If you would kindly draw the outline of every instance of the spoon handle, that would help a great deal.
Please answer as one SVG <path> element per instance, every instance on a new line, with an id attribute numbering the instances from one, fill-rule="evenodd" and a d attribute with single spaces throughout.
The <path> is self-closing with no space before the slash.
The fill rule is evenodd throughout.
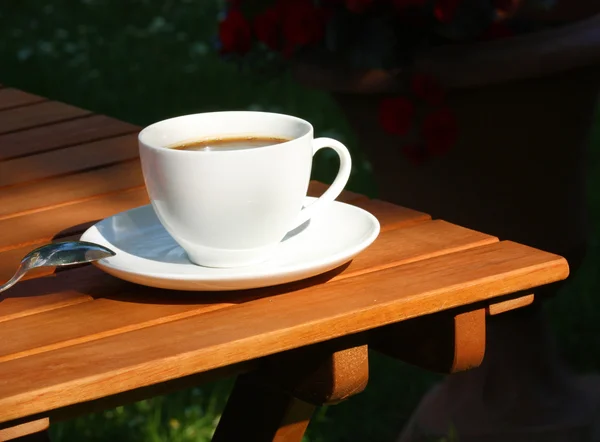
<path id="1" fill-rule="evenodd" d="M 27 271 L 26 267 L 22 264 L 21 264 L 12 278 L 5 283 L 1 285 L 0 286 L 0 293 L 10 288 L 16 284 L 27 272 Z"/>

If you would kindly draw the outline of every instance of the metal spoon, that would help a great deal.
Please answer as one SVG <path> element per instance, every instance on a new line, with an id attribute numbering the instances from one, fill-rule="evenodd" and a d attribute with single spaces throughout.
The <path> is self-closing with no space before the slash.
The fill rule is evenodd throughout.
<path id="1" fill-rule="evenodd" d="M 66 241 L 68 242 L 53 243 L 42 246 L 28 253 L 22 260 L 14 276 L 7 282 L 0 286 L 0 293 L 16 284 L 29 270 L 40 267 L 48 266 L 52 267 L 73 265 L 86 263 L 116 255 L 113 251 L 103 246 L 97 244 L 81 241 Z"/>

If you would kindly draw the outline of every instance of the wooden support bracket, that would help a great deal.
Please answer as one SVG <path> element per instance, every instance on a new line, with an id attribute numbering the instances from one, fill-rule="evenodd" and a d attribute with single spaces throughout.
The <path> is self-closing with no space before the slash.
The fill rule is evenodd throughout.
<path id="1" fill-rule="evenodd" d="M 486 322 L 486 309 L 482 307 L 471 311 L 446 311 L 395 324 L 372 331 L 369 335 L 369 346 L 374 349 L 387 355 L 428 370 L 443 373 L 454 373 L 476 367 L 482 363 L 485 351 Z"/>

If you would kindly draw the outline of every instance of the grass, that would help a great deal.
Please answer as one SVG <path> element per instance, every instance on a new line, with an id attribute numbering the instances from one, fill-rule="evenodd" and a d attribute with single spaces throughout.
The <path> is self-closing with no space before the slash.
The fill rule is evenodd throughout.
<path id="1" fill-rule="evenodd" d="M 142 125 L 177 114 L 224 109 L 260 109 L 294 114 L 311 120 L 318 135 L 336 137 L 350 146 L 356 163 L 348 188 L 372 195 L 376 194 L 368 164 L 357 147 L 351 129 L 336 106 L 326 94 L 301 88 L 285 75 L 267 80 L 223 62 L 214 55 L 211 48 L 219 2 L 215 0 L 57 0 L 50 2 L 27 0 L 3 0 L 0 10 L 0 82 Z M 50 428 L 55 441 L 147 441 L 200 442 L 209 440 L 232 384 L 231 379 L 55 424 Z M 321 408 L 311 424 L 305 440 L 310 442 L 391 441 L 396 436 L 420 398 L 439 377 L 373 354 L 370 384 L 364 393 L 343 404 Z M 600 350 L 598 346 L 600 307 L 598 265 L 600 261 L 600 248 L 595 240 L 582 269 L 571 280 L 561 295 L 547 305 L 565 357 L 578 371 L 600 370 Z M 600 220 L 600 157 L 596 148 L 600 143 L 600 130 L 596 130 L 590 158 L 590 205 L 595 226 Z M 322 154 L 317 159 L 313 177 L 329 181 L 335 172 L 335 158 Z"/>

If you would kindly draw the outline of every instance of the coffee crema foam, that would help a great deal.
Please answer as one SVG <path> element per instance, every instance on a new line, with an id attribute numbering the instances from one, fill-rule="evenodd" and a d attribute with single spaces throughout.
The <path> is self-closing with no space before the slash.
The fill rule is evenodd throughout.
<path id="1" fill-rule="evenodd" d="M 230 151 L 251 149 L 275 145 L 289 141 L 290 139 L 278 137 L 254 136 L 241 137 L 240 136 L 228 138 L 218 138 L 194 141 L 169 146 L 169 148 L 177 150 L 200 151 Z"/>

